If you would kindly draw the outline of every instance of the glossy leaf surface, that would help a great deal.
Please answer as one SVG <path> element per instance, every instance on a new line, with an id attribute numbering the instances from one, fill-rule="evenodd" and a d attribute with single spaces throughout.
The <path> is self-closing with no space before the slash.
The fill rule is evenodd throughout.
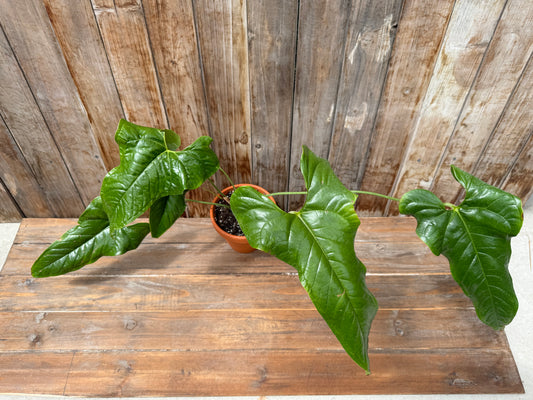
<path id="1" fill-rule="evenodd" d="M 354 249 L 355 234 L 360 222 L 354 210 L 355 195 L 346 189 L 334 174 L 327 161 L 316 156 L 305 146 L 300 164 L 308 190 L 308 194 L 303 208 L 297 212 L 285 213 L 265 196 L 250 187 L 239 187 L 231 198 L 231 207 L 243 230 L 251 246 L 272 254 L 280 259 L 296 268 L 301 282 L 316 307 L 347 352 L 363 369 L 369 371 L 368 352 L 368 336 L 371 324 L 377 310 L 377 302 L 366 286 L 365 281 L 366 268 L 356 256 Z"/>
<path id="2" fill-rule="evenodd" d="M 180 142 L 178 136 L 172 131 L 139 126 L 121 119 L 115 136 L 120 152 L 120 165 L 109 172 L 104 179 L 101 191 L 104 208 L 109 217 L 111 230 L 118 229 L 133 221 L 148 209 L 157 200 L 168 195 L 182 195 L 185 191 L 197 188 L 209 177 L 217 171 L 219 166 L 218 159 L 209 146 L 212 141 L 210 137 L 204 136 L 199 138 L 192 144 L 182 151 L 175 151 Z"/>
<path id="3" fill-rule="evenodd" d="M 103 209 L 101 198 L 97 197 L 90 204 L 78 220 L 78 225 L 66 232 L 61 238 L 50 245 L 35 262 L 32 267 L 32 276 L 37 277 L 44 277 L 60 275 L 77 270 L 86 265 L 94 262 L 102 256 L 116 256 L 137 248 L 149 231 L 149 225 L 145 223 L 140 223 L 125 227 L 116 231 L 114 238 L 110 236 L 109 221 Z"/>
<path id="4" fill-rule="evenodd" d="M 448 258 L 452 275 L 472 302 L 481 321 L 496 329 L 500 329 L 512 321 L 518 309 L 518 303 L 508 269 L 511 252 L 510 238 L 518 234 L 521 228 L 523 215 L 520 199 L 508 193 L 489 185 L 452 165 L 452 173 L 455 178 L 466 190 L 465 199 L 459 206 L 448 207 L 431 192 L 421 189 L 416 189 L 405 194 L 400 201 L 400 213 L 415 216 L 418 224 L 416 231 L 418 235 L 436 255 L 443 254 Z"/>
<path id="5" fill-rule="evenodd" d="M 149 220 L 151 233 L 154 238 L 160 237 L 164 232 L 170 228 L 173 224 L 184 212 L 186 208 L 185 195 L 169 195 L 155 201 L 150 208 Z"/>

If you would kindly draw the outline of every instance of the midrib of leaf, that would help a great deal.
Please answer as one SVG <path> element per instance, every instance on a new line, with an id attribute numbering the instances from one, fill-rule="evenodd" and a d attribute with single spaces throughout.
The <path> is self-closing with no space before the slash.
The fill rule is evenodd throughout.
<path id="1" fill-rule="evenodd" d="M 490 302 L 493 310 L 495 306 L 494 296 L 491 289 L 491 286 L 488 281 L 485 271 L 483 267 L 483 263 L 479 255 L 480 254 L 478 250 L 473 237 L 470 231 L 466 222 L 463 218 L 458 207 L 457 209 L 453 210 L 458 216 L 460 220 L 463 225 L 465 230 L 467 233 L 475 253 L 475 256 L 479 263 L 483 277 L 483 281 L 489 293 Z M 471 268 L 471 266 L 468 267 Z"/>
<path id="2" fill-rule="evenodd" d="M 109 223 L 107 223 L 105 227 L 98 232 L 97 234 L 89 236 L 89 238 L 74 249 L 70 251 L 64 255 L 60 258 L 56 260 L 51 264 L 50 264 L 44 269 L 49 269 L 53 266 L 60 262 L 71 254 L 76 252 L 77 251 L 83 246 L 88 245 L 94 248 L 94 245 L 99 237 L 104 234 L 106 230 L 109 230 Z"/>
<path id="3" fill-rule="evenodd" d="M 302 212 L 297 212 L 299 213 L 295 213 L 297 218 L 299 218 L 302 223 L 317 244 L 320 251 L 327 262 L 331 271 L 335 278 L 339 283 L 343 290 L 342 294 L 346 294 L 349 299 L 349 304 L 351 305 L 352 311 L 354 315 L 354 319 L 357 325 L 358 329 L 358 335 L 364 340 L 363 331 L 361 325 L 357 316 L 356 309 L 352 302 L 351 297 L 346 289 L 347 289 L 337 275 L 328 258 L 326 252 L 321 245 L 320 242 L 312 230 L 307 224 L 305 220 L 301 216 Z M 328 287 L 328 295 L 329 293 L 329 285 Z M 317 275 L 315 274 L 315 280 Z M 328 297 L 328 303 L 329 301 L 329 295 Z M 340 215 L 336 213 L 334 214 Z"/>
<path id="4" fill-rule="evenodd" d="M 140 174 L 138 174 L 132 182 L 121 195 L 118 200 L 117 204 L 123 206 L 124 202 L 124 197 L 125 199 L 127 193 L 128 195 L 134 187 L 137 182 L 145 173 L 156 161 L 159 157 L 163 157 L 164 155 L 162 154 L 167 153 L 168 160 L 170 161 L 170 153 L 171 151 L 167 148 L 168 149 L 160 153 L 150 161 Z M 166 142 L 165 145 L 166 147 Z"/>

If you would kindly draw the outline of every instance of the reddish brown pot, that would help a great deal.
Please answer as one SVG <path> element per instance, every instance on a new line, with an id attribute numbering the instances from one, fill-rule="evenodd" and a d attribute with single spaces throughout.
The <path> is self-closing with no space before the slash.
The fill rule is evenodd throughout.
<path id="1" fill-rule="evenodd" d="M 238 236 L 230 234 L 221 229 L 216 222 L 214 216 L 214 211 L 215 207 L 213 204 L 210 209 L 210 218 L 213 225 L 215 229 L 228 243 L 235 251 L 242 253 L 248 253 L 256 250 L 250 246 L 245 236 Z M 262 188 L 258 186 L 251 184 L 238 184 L 234 187 L 249 186 L 257 190 L 263 194 L 269 194 L 269 192 Z M 225 194 L 234 189 L 232 186 L 226 188 L 221 192 Z M 213 201 L 214 204 L 219 198 L 218 195 Z M 268 197 L 273 201 L 275 200 L 271 197 Z"/>

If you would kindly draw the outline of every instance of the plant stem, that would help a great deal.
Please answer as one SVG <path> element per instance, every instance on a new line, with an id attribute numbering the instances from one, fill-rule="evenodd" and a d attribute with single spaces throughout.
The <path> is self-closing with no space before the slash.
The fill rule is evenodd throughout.
<path id="1" fill-rule="evenodd" d="M 230 184 L 233 188 L 234 192 L 235 190 L 235 186 L 233 182 L 229 176 L 226 172 L 227 171 L 223 170 L 220 166 L 219 169 L 228 180 Z"/>
<path id="2" fill-rule="evenodd" d="M 227 208 L 231 208 L 230 207 L 228 204 L 220 203 L 216 203 L 204 201 L 193 199 L 186 199 L 187 202 L 192 202 L 204 204 L 211 205 L 219 206 Z"/>
<path id="3" fill-rule="evenodd" d="M 400 201 L 400 199 L 393 197 L 373 192 L 363 191 L 353 190 L 350 192 L 357 194 L 363 194 L 386 198 L 387 199 L 398 202 Z M 304 191 L 302 192 L 278 192 L 269 194 L 268 196 L 287 195 L 304 195 L 308 193 Z"/>
<path id="4" fill-rule="evenodd" d="M 390 196 L 389 196 L 382 194 L 373 192 L 356 190 L 352 190 L 351 192 L 357 194 L 363 194 L 375 196 L 385 198 L 393 201 L 400 202 L 400 200 L 401 199 Z"/>
<path id="5" fill-rule="evenodd" d="M 280 192 L 272 193 L 264 196 L 269 196 L 286 195 L 305 195 L 308 193 L 305 191 L 301 192 Z"/>
<path id="6" fill-rule="evenodd" d="M 456 210 L 454 209 L 459 208 L 457 206 L 451 203 L 443 203 L 444 206 L 452 210 Z"/>

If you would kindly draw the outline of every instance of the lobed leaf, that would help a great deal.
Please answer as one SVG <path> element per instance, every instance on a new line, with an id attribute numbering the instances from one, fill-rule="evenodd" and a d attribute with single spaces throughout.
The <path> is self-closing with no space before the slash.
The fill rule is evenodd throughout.
<path id="1" fill-rule="evenodd" d="M 175 151 L 180 144 L 179 137 L 172 131 L 139 126 L 121 119 L 115 137 L 119 145 L 121 164 L 109 172 L 104 179 L 101 191 L 101 195 L 105 210 L 109 217 L 110 225 L 112 231 L 123 227 L 141 215 L 158 199 L 172 195 L 183 195 L 185 191 L 195 189 L 218 170 L 219 164 L 217 156 L 209 147 L 212 141 L 211 137 L 203 136 L 182 151 Z"/>
<path id="2" fill-rule="evenodd" d="M 448 258 L 452 275 L 464 292 L 472 301 L 478 316 L 484 323 L 499 330 L 512 321 L 518 309 L 518 303 L 508 269 L 511 252 L 510 239 L 519 233 L 522 225 L 523 215 L 520 199 L 488 184 L 452 165 L 452 175 L 466 189 L 465 200 L 458 206 L 448 207 L 431 192 L 421 189 L 410 191 L 403 196 L 399 205 L 401 213 L 414 216 L 417 220 L 417 234 L 436 255 L 443 254 Z"/>
<path id="3" fill-rule="evenodd" d="M 301 162 L 301 167 L 308 190 L 305 206 L 298 212 L 287 213 L 278 208 L 271 200 L 250 187 L 239 187 L 231 197 L 231 207 L 251 246 L 272 254 L 296 268 L 301 282 L 318 310 L 349 355 L 365 370 L 369 372 L 368 347 L 368 336 L 371 324 L 377 310 L 377 302 L 366 286 L 365 281 L 366 268 L 356 256 L 354 249 L 355 234 L 360 222 L 354 210 L 356 196 L 344 187 L 333 172 L 327 161 L 314 155 L 308 148 L 304 147 Z"/>
<path id="4" fill-rule="evenodd" d="M 46 277 L 60 275 L 77 270 L 86 265 L 94 262 L 103 256 L 114 256 L 122 254 L 137 247 L 148 233 L 150 229 L 148 223 L 140 223 L 117 230 L 113 238 L 111 237 L 107 215 L 104 210 L 101 198 L 97 197 L 91 202 L 78 221 L 78 225 L 66 232 L 61 238 L 50 245 L 33 264 L 31 272 L 34 277 Z"/>

